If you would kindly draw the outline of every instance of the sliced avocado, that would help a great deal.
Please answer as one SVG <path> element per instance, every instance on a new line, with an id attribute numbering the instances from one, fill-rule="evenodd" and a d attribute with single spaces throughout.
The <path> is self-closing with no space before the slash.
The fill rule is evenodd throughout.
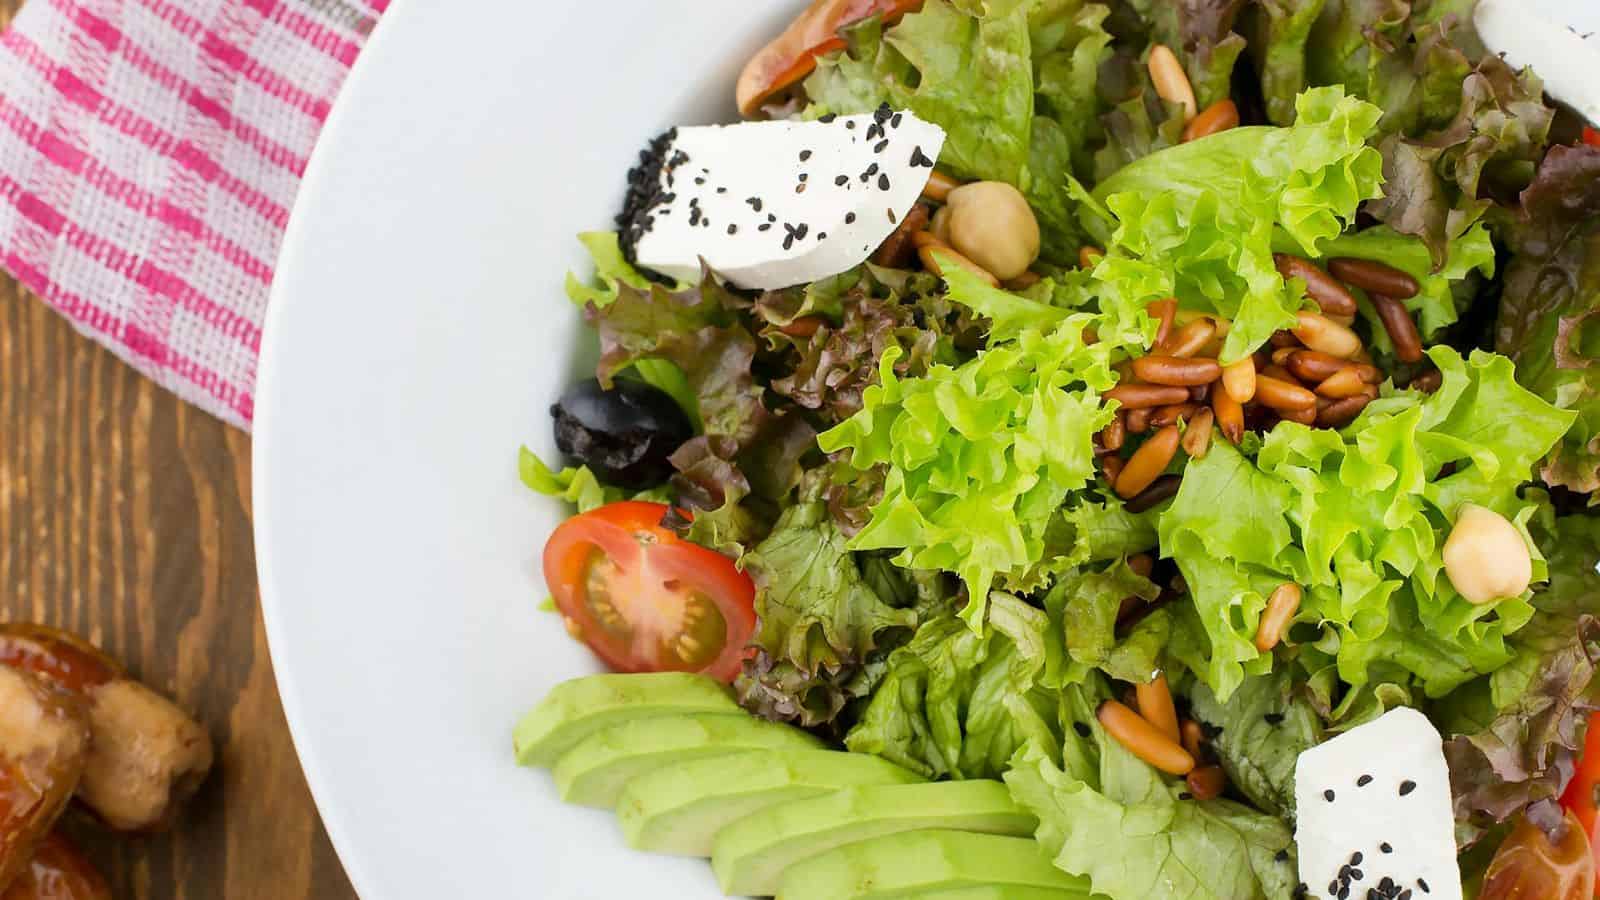
<path id="1" fill-rule="evenodd" d="M 730 895 L 775 895 L 783 872 L 794 864 L 839 847 L 883 835 L 927 829 L 948 829 L 1032 838 L 1039 821 L 1015 802 L 1006 786 L 999 781 L 977 780 L 901 785 L 859 787 L 768 808 L 730 824 L 717 833 L 712 852 L 713 867 L 723 891 Z"/>
<path id="2" fill-rule="evenodd" d="M 1091 900 L 1105 900 L 1097 895 L 1088 894 L 1087 889 L 1068 889 L 1013 885 L 1007 884 L 933 890 L 916 890 L 904 893 L 870 895 L 871 900 Z"/>
<path id="3" fill-rule="evenodd" d="M 623 722 L 594 733 L 561 756 L 553 768 L 554 779 L 565 802 L 613 809 L 624 785 L 634 777 L 692 759 L 721 756 L 745 750 L 772 749 L 822 749 L 823 742 L 800 729 L 755 718 L 741 711 L 737 714 L 696 714 L 656 717 Z"/>
<path id="4" fill-rule="evenodd" d="M 642 674 L 604 674 L 575 679 L 556 685 L 540 704 L 522 718 L 514 732 L 514 747 L 519 765 L 551 766 L 561 755 L 593 732 L 629 719 L 692 713 L 736 713 L 741 711 L 728 687 L 708 677 L 684 673 L 650 673 Z"/>
<path id="5" fill-rule="evenodd" d="M 947 830 L 901 832 L 846 845 L 791 866 L 782 877 L 777 900 L 846 900 L 850 898 L 886 898 L 971 888 L 1000 887 L 1008 899 L 1020 888 L 1054 889 L 1088 898 L 1091 892 L 1087 878 L 1069 875 L 1055 868 L 1034 839 Z"/>
<path id="6" fill-rule="evenodd" d="M 727 824 L 771 805 L 810 797 L 847 787 L 914 783 L 924 780 L 918 775 L 875 756 L 824 750 L 752 751 L 671 766 L 629 781 L 617 803 L 617 814 L 627 843 L 636 849 L 687 856 L 710 856 L 714 835 Z"/>

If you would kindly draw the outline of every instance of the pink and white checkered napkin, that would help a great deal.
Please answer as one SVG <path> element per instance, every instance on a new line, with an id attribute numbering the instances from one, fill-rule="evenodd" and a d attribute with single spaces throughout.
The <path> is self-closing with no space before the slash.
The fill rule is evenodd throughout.
<path id="1" fill-rule="evenodd" d="M 29 0 L 0 41 L 0 263 L 28 288 L 140 371 L 200 407 L 244 429 L 251 423 L 262 324 L 281 237 L 311 149 L 350 66 L 389 0 Z"/>

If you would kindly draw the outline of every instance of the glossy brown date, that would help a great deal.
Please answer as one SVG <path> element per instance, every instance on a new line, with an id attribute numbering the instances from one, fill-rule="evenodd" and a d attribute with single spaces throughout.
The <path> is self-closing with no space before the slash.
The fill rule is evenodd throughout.
<path id="1" fill-rule="evenodd" d="M 32 858 L 0 896 L 0 900 L 111 900 L 111 891 L 105 879 L 70 841 L 58 831 L 49 833 L 36 847 Z"/>
<path id="2" fill-rule="evenodd" d="M 8 884 L 22 871 L 71 798 L 86 765 L 90 740 L 87 710 L 83 698 L 17 669 L 0 666 L 0 888 Z"/>

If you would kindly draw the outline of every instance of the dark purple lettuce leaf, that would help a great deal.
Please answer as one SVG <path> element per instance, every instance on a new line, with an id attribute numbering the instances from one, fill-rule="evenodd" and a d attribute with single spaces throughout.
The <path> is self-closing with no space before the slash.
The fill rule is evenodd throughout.
<path id="1" fill-rule="evenodd" d="M 1529 183 L 1535 163 L 1543 156 L 1554 113 L 1543 101 L 1542 84 L 1530 73 L 1517 73 L 1497 57 L 1489 56 L 1456 86 L 1460 106 L 1448 126 L 1414 139 L 1391 133 L 1380 146 L 1385 156 L 1386 197 L 1368 204 L 1366 211 L 1402 233 L 1418 236 L 1428 245 L 1437 268 L 1444 264 L 1449 239 L 1460 234 L 1483 214 L 1494 196 L 1512 196 Z"/>
<path id="2" fill-rule="evenodd" d="M 1495 337 L 1495 350 L 1515 360 L 1518 380 L 1554 404 L 1580 413 L 1576 423 L 1543 464 L 1540 475 L 1551 485 L 1591 494 L 1600 488 L 1600 359 L 1600 344 L 1591 336 L 1593 319 L 1600 313 L 1600 147 L 1555 147 L 1546 156 L 1532 185 L 1523 192 L 1518 210 L 1499 216 L 1500 230 L 1514 254 L 1507 267 Z"/>

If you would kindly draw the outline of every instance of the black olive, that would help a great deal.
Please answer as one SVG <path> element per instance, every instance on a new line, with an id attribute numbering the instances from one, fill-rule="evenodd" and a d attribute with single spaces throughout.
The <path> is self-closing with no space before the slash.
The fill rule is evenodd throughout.
<path id="1" fill-rule="evenodd" d="M 575 384 L 551 409 L 557 446 L 563 455 L 576 464 L 585 465 L 605 484 L 632 490 L 642 490 L 662 484 L 674 473 L 668 457 L 694 434 L 687 415 L 668 394 L 642 382 L 618 379 L 611 390 L 604 390 L 595 379 Z"/>

